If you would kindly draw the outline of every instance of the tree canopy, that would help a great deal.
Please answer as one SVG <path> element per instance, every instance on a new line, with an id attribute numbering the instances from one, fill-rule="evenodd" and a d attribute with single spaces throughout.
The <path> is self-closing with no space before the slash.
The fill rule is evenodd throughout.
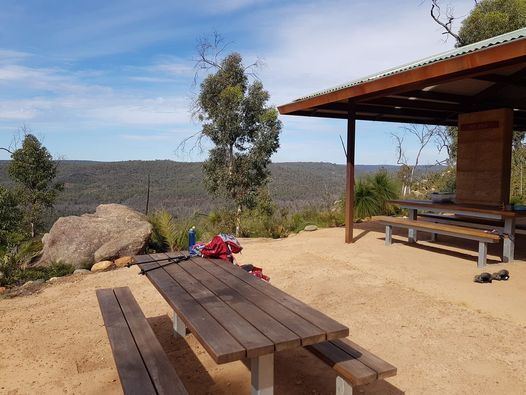
<path id="1" fill-rule="evenodd" d="M 20 224 L 22 218 L 22 214 L 18 206 L 17 200 L 14 194 L 9 190 L 0 185 L 0 248 L 17 241 Z"/>
<path id="2" fill-rule="evenodd" d="M 207 190 L 214 195 L 227 198 L 234 202 L 238 209 L 238 217 L 242 207 L 253 207 L 260 189 L 268 183 L 269 173 L 268 167 L 272 153 L 276 152 L 279 146 L 279 136 L 281 126 L 276 108 L 268 105 L 269 94 L 258 79 L 250 84 L 247 69 L 243 64 L 241 55 L 233 52 L 218 63 L 215 72 L 208 75 L 201 84 L 196 104 L 198 117 L 202 124 L 201 134 L 209 139 L 213 145 L 203 166 Z"/>
<path id="3" fill-rule="evenodd" d="M 463 46 L 512 31 L 526 27 L 526 0 L 483 0 L 477 3 L 469 15 L 462 22 L 458 35 L 457 46 Z"/>
<path id="4" fill-rule="evenodd" d="M 24 138 L 21 148 L 15 150 L 12 154 L 8 169 L 8 174 L 16 183 L 15 193 L 24 215 L 24 220 L 30 229 L 32 238 L 35 234 L 35 228 L 40 225 L 41 218 L 45 210 L 53 206 L 59 191 L 63 189 L 62 184 L 54 183 L 57 172 L 57 164 L 53 159 L 51 155 L 35 136 L 31 134 L 27 134 Z"/>

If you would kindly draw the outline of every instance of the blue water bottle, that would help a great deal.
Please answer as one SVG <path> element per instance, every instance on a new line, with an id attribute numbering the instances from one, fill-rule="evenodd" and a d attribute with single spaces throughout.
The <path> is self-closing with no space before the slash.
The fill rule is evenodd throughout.
<path id="1" fill-rule="evenodd" d="M 188 235 L 189 244 L 188 246 L 189 254 L 191 255 L 195 255 L 195 250 L 194 252 L 193 247 L 196 243 L 196 233 L 195 226 L 194 226 L 189 230 Z"/>

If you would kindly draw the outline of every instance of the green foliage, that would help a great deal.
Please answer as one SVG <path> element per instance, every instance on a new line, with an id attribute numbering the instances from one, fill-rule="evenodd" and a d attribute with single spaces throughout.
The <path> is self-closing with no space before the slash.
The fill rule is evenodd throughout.
<path id="1" fill-rule="evenodd" d="M 458 34 L 460 39 L 456 46 L 463 46 L 502 34 L 526 27 L 526 0 L 481 0 L 474 8 L 468 17 L 464 19 Z"/>
<path id="2" fill-rule="evenodd" d="M 9 190 L 0 185 L 0 249 L 5 248 L 9 245 L 15 244 L 21 240 L 22 236 L 20 233 L 20 225 L 22 218 L 22 214 L 18 206 L 18 203 L 14 194 Z"/>
<path id="3" fill-rule="evenodd" d="M 526 147 L 521 146 L 514 149 L 512 157 L 511 185 L 511 196 L 510 203 L 517 204 L 523 204 L 526 200 Z"/>
<path id="4" fill-rule="evenodd" d="M 207 76 L 201 84 L 200 91 L 197 101 L 198 117 L 202 124 L 201 134 L 213 142 L 213 147 L 209 152 L 209 157 L 203 164 L 206 188 L 212 195 L 229 199 L 239 208 L 253 208 L 260 188 L 268 183 L 270 158 L 278 149 L 281 126 L 276 109 L 267 105 L 269 95 L 259 80 L 249 84 L 246 66 L 243 65 L 241 56 L 237 53 L 232 53 L 222 60 L 217 67 L 217 71 Z"/>
<path id="5" fill-rule="evenodd" d="M 53 160 L 51 155 L 35 136 L 27 134 L 23 141 L 22 147 L 13 152 L 8 169 L 9 176 L 15 181 L 16 185 L 15 191 L 27 225 L 33 238 L 36 231 L 41 225 L 41 221 L 45 210 L 52 207 L 56 199 L 58 192 L 63 189 L 62 184 L 57 183 L 53 183 L 57 172 L 57 164 Z"/>
<path id="6" fill-rule="evenodd" d="M 27 281 L 41 279 L 47 280 L 52 277 L 59 277 L 73 273 L 74 269 L 72 265 L 61 263 L 54 263 L 46 267 L 30 266 L 31 262 L 39 255 L 42 249 L 42 243 L 37 240 L 30 240 L 21 243 L 16 247 L 4 252 L 0 256 L 0 286 L 13 285 L 20 285 Z"/>
<path id="7" fill-rule="evenodd" d="M 386 171 L 380 171 L 370 176 L 369 177 L 369 182 L 372 187 L 373 192 L 380 205 L 380 211 L 385 214 L 391 214 L 394 212 L 395 208 L 387 202 L 389 201 L 398 198 L 397 186 L 392 177 L 388 175 Z"/>
<path id="8" fill-rule="evenodd" d="M 362 219 L 381 214 L 381 201 L 378 200 L 376 196 L 372 185 L 366 180 L 358 180 L 355 185 L 354 198 L 354 219 Z"/>
<path id="9" fill-rule="evenodd" d="M 53 277 L 60 277 L 72 274 L 75 269 L 72 265 L 61 263 L 54 263 L 47 267 L 33 267 L 25 268 L 21 267 L 13 256 L 6 254 L 0 258 L 0 272 L 4 273 L 0 279 L 0 285 L 4 286 L 8 285 L 12 286 L 17 285 L 21 285 L 28 281 L 32 281 L 40 279 L 47 280 Z"/>
<path id="10" fill-rule="evenodd" d="M 393 179 L 384 171 L 380 171 L 375 174 L 369 176 L 363 179 L 358 180 L 355 185 L 354 204 L 354 215 L 355 219 L 363 219 L 377 215 L 394 213 L 394 207 L 388 204 L 387 201 L 398 198 L 397 186 Z"/>
<path id="11" fill-rule="evenodd" d="M 226 230 L 215 231 L 220 227 L 221 220 L 217 212 L 213 212 L 208 216 L 195 214 L 189 217 L 183 218 L 174 217 L 168 210 L 157 210 L 149 219 L 153 229 L 148 246 L 149 250 L 157 252 L 178 251 L 184 251 L 188 249 L 188 232 L 192 226 L 196 226 L 196 240 L 208 238 L 220 232 L 225 232 Z"/>
<path id="12" fill-rule="evenodd" d="M 195 225 L 196 219 L 193 217 L 179 220 L 174 218 L 172 214 L 165 210 L 159 210 L 149 217 L 153 228 L 152 234 L 149 245 L 149 249 L 159 252 L 176 251 L 188 250 L 188 232 L 191 227 Z M 197 229 L 198 232 L 196 237 L 200 236 L 199 229 Z"/>
<path id="13" fill-rule="evenodd" d="M 411 193 L 408 198 L 429 199 L 432 192 L 455 192 L 456 188 L 456 171 L 454 166 L 450 166 L 437 171 L 435 170 L 423 172 L 419 175 L 413 184 Z"/>

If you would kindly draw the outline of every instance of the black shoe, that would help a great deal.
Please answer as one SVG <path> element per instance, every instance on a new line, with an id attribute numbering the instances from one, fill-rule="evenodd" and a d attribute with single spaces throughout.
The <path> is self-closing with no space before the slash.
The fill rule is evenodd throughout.
<path id="1" fill-rule="evenodd" d="M 492 279 L 499 281 L 507 281 L 509 278 L 509 271 L 504 269 L 500 271 L 492 274 Z"/>
<path id="2" fill-rule="evenodd" d="M 474 282 L 481 283 L 491 283 L 492 281 L 492 276 L 490 273 L 484 272 L 480 274 L 475 276 L 474 278 Z"/>

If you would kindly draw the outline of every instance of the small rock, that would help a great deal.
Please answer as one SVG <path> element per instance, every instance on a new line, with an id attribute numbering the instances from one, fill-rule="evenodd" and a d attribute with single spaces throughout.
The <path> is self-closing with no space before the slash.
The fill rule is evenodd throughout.
<path id="1" fill-rule="evenodd" d="M 315 225 L 308 225 L 306 226 L 305 226 L 304 230 L 307 231 L 312 232 L 310 231 L 315 231 L 319 228 Z"/>
<path id="2" fill-rule="evenodd" d="M 33 282 L 35 284 L 40 284 L 45 283 L 45 279 L 38 279 Z"/>
<path id="3" fill-rule="evenodd" d="M 48 282 L 56 282 L 58 279 L 58 277 L 52 277 L 48 279 Z"/>
<path id="4" fill-rule="evenodd" d="M 72 273 L 75 275 L 80 275 L 90 273 L 90 270 L 84 269 L 77 269 Z"/>
<path id="5" fill-rule="evenodd" d="M 115 265 L 117 268 L 121 268 L 126 266 L 129 264 L 134 263 L 134 261 L 133 257 L 129 256 L 125 256 L 119 258 L 114 261 Z"/>
<path id="6" fill-rule="evenodd" d="M 0 287 L 0 295 L 3 295 L 6 291 L 6 287 Z"/>
<path id="7" fill-rule="evenodd" d="M 21 286 L 23 287 L 27 287 L 31 285 L 32 283 L 33 285 L 33 281 L 30 280 L 28 281 Z"/>
<path id="8" fill-rule="evenodd" d="M 91 272 L 97 272 L 109 270 L 114 268 L 115 266 L 115 264 L 111 261 L 102 261 L 93 265 L 91 269 Z"/>

